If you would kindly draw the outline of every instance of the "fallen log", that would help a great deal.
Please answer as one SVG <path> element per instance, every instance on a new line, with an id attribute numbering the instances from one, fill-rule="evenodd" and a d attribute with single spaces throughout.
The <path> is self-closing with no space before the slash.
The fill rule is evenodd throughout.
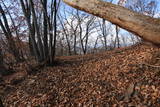
<path id="1" fill-rule="evenodd" d="M 160 19 L 150 17 L 130 10 L 121 6 L 116 5 L 100 0 L 63 0 L 64 2 L 73 7 L 78 9 L 89 13 L 94 15 L 105 19 L 111 22 L 112 23 L 117 25 L 124 29 L 129 30 L 127 31 L 131 32 L 147 41 L 154 43 L 152 44 L 160 45 Z"/>

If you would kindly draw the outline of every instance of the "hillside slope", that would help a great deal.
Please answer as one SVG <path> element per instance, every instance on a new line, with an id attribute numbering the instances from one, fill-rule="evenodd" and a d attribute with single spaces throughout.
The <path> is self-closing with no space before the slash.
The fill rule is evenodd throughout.
<path id="1" fill-rule="evenodd" d="M 152 46 L 139 45 L 129 47 L 117 49 L 112 51 L 105 52 L 94 55 L 90 54 L 82 56 L 68 56 L 58 58 L 59 62 L 56 67 L 46 67 L 42 69 L 38 73 L 29 75 L 21 82 L 15 85 L 8 85 L 9 88 L 4 95 L 5 97 L 3 98 L 5 106 L 21 107 L 30 106 L 42 107 L 65 106 L 69 107 L 71 106 L 75 107 L 77 106 L 81 107 L 84 106 L 88 107 L 92 106 L 107 107 L 113 106 L 114 107 L 132 106 L 143 107 L 150 107 L 148 106 L 156 107 L 160 106 L 160 71 L 158 54 L 155 53 L 159 51 L 159 49 Z"/>

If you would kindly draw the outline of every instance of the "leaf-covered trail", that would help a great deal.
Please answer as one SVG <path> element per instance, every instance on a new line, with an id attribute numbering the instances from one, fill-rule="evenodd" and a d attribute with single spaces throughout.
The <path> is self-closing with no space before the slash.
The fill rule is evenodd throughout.
<path id="1" fill-rule="evenodd" d="M 93 55 L 75 56 L 61 57 L 57 59 L 61 61 L 57 66 L 53 67 L 47 67 L 43 68 L 40 72 L 33 75 L 28 75 L 24 81 L 14 86 L 13 90 L 8 93 L 5 97 L 5 101 L 4 102 L 6 106 L 20 107 L 31 106 L 49 107 L 58 106 L 65 106 L 69 107 L 71 106 L 75 107 L 77 106 L 81 107 L 85 106 L 90 107 L 90 106 L 107 107 L 114 106 L 112 107 L 126 106 L 149 107 L 149 106 L 156 107 L 160 106 L 160 72 L 159 68 L 147 65 L 147 63 L 156 65 L 158 62 L 157 60 L 153 60 L 154 55 L 159 49 L 151 46 L 140 45 L 135 46 L 130 46 L 132 47 L 118 49 Z"/>

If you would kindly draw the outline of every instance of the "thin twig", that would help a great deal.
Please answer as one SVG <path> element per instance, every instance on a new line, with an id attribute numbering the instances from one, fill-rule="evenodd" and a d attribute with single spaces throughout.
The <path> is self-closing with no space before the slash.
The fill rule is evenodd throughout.
<path id="1" fill-rule="evenodd" d="M 159 60 L 160 60 L 160 58 L 155 58 Z"/>
<path id="2" fill-rule="evenodd" d="M 160 68 L 160 66 L 153 65 L 145 63 L 143 65 L 154 68 Z"/>

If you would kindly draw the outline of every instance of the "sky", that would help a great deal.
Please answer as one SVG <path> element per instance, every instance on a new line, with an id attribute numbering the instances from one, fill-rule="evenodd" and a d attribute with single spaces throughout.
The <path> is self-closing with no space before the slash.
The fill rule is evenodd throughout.
<path id="1" fill-rule="evenodd" d="M 131 40 L 129 36 L 130 36 L 130 33 L 124 30 L 121 30 L 120 33 L 120 37 L 124 37 L 125 36 L 128 42 L 129 45 L 131 42 Z M 71 7 L 64 4 L 62 5 L 66 7 L 64 8 L 69 10 L 72 9 Z M 94 34 L 93 33 L 91 37 L 95 39 L 94 40 L 96 39 L 97 35 L 97 33 Z M 160 7 L 160 0 L 156 0 L 158 4 L 157 3 L 157 7 Z M 120 0 L 113 0 L 113 3 L 116 4 L 118 4 L 116 3 Z M 115 31 L 116 30 L 113 30 L 111 34 L 113 34 L 115 38 Z M 158 12 L 160 13 L 160 8 L 158 8 Z M 108 2 L 112 0 L 105 0 L 103 1 L 108 1 Z M 129 1 L 134 1 L 134 2 L 137 0 L 131 0 Z M 114 29 L 114 26 L 112 26 L 112 29 Z M 147 0 L 150 1 L 152 0 Z M 111 38 L 110 36 L 109 38 Z M 109 40 L 109 39 L 108 38 L 108 40 Z M 111 41 L 110 40 L 110 42 L 111 42 Z"/>

